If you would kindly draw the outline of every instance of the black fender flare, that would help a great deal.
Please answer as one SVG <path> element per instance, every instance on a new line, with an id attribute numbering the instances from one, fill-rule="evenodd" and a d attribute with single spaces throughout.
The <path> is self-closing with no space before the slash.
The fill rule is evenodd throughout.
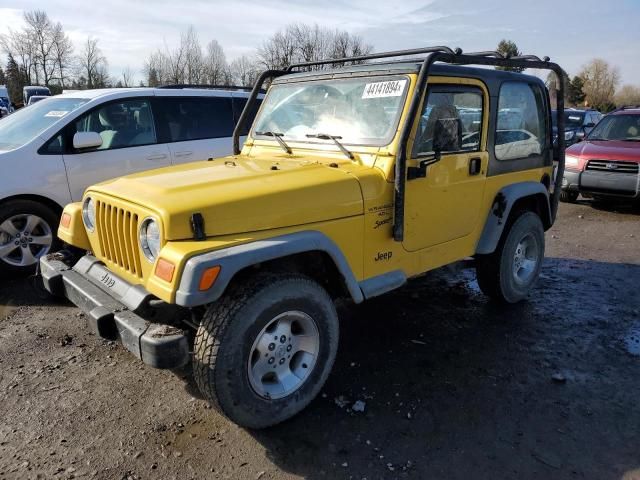
<path id="1" fill-rule="evenodd" d="M 208 304 L 220 298 L 234 276 L 240 271 L 250 266 L 300 253 L 318 251 L 327 253 L 343 278 L 348 292 L 355 303 L 361 303 L 364 299 L 363 292 L 340 248 L 327 236 L 320 231 L 303 231 L 233 246 L 194 256 L 186 261 L 176 295 L 176 303 L 181 306 L 190 307 Z M 220 272 L 213 286 L 205 291 L 199 291 L 199 281 L 204 270 L 214 266 L 220 266 Z"/>
<path id="2" fill-rule="evenodd" d="M 519 200 L 528 197 L 535 197 L 539 198 L 544 197 L 544 203 L 542 213 L 547 218 L 542 218 L 546 228 L 550 227 L 551 221 L 551 209 L 549 192 L 543 183 L 532 181 L 526 181 L 512 184 L 505 187 L 500 190 L 495 197 L 476 248 L 476 254 L 489 254 L 494 252 L 497 247 L 514 204 Z"/>

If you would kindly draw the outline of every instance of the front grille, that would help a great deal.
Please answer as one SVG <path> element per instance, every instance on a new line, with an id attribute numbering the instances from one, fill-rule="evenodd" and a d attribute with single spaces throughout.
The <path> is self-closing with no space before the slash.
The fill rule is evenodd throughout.
<path id="1" fill-rule="evenodd" d="M 139 278 L 143 277 L 137 239 L 138 229 L 138 215 L 125 209 L 114 206 L 99 200 L 96 203 L 96 225 L 103 261 L 108 261 L 114 266 L 118 267 Z"/>
<path id="2" fill-rule="evenodd" d="M 640 164 L 632 162 L 605 160 L 590 160 L 587 165 L 586 170 L 593 171 L 602 171 L 611 173 L 615 173 L 638 174 Z"/>

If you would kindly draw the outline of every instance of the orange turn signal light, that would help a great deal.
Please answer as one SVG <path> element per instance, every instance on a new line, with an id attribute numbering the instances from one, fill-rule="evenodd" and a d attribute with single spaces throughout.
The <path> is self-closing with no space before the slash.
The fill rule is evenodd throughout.
<path id="1" fill-rule="evenodd" d="M 63 213 L 61 219 L 60 223 L 62 227 L 68 228 L 71 222 L 71 215 L 68 213 Z"/>
<path id="2" fill-rule="evenodd" d="M 155 275 L 159 278 L 167 282 L 171 282 L 174 273 L 175 267 L 172 263 L 160 257 L 156 265 L 155 271 Z"/>
<path id="3" fill-rule="evenodd" d="M 220 266 L 208 267 L 202 274 L 199 283 L 199 290 L 204 291 L 208 290 L 215 282 L 220 272 L 221 268 Z"/>

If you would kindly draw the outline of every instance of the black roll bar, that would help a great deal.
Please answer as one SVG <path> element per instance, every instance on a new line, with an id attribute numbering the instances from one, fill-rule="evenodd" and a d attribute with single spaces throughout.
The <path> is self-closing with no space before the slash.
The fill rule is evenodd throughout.
<path id="1" fill-rule="evenodd" d="M 480 65 L 502 67 L 534 68 L 553 71 L 558 78 L 557 113 L 557 132 L 564 132 L 565 125 L 564 114 L 564 81 L 565 73 L 559 65 L 550 61 L 549 57 L 540 58 L 534 55 L 523 55 L 508 57 L 497 51 L 486 51 L 464 54 L 460 48 L 453 49 L 445 46 L 437 46 L 416 49 L 392 51 L 344 58 L 304 62 L 290 65 L 284 70 L 267 70 L 260 75 L 253 88 L 233 133 L 233 150 L 235 155 L 240 154 L 239 138 L 257 98 L 265 81 L 280 76 L 310 67 L 358 62 L 387 58 L 420 55 L 428 55 L 414 61 L 422 61 L 416 86 L 412 95 L 409 111 L 401 130 L 400 144 L 395 166 L 393 238 L 397 241 L 404 240 L 404 216 L 405 190 L 407 178 L 408 139 L 426 86 L 430 68 L 436 62 L 463 65 Z M 565 159 L 565 144 L 564 135 L 558 133 L 558 162 L 551 205 L 552 221 L 555 221 L 564 171 Z"/>
<path id="2" fill-rule="evenodd" d="M 258 95 L 262 92 L 262 86 L 267 79 L 272 79 L 287 73 L 286 71 L 280 70 L 265 70 L 257 79 L 247 101 L 233 132 L 233 154 L 238 155 L 241 151 L 239 143 L 240 133 L 243 131 L 249 117 Z"/>

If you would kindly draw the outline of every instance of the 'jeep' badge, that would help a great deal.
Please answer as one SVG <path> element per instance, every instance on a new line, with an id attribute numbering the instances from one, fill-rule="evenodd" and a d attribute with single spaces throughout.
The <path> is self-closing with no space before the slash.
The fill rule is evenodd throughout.
<path id="1" fill-rule="evenodd" d="M 607 169 L 610 170 L 616 170 L 618 167 L 619 166 L 615 163 L 607 163 L 606 166 Z"/>

